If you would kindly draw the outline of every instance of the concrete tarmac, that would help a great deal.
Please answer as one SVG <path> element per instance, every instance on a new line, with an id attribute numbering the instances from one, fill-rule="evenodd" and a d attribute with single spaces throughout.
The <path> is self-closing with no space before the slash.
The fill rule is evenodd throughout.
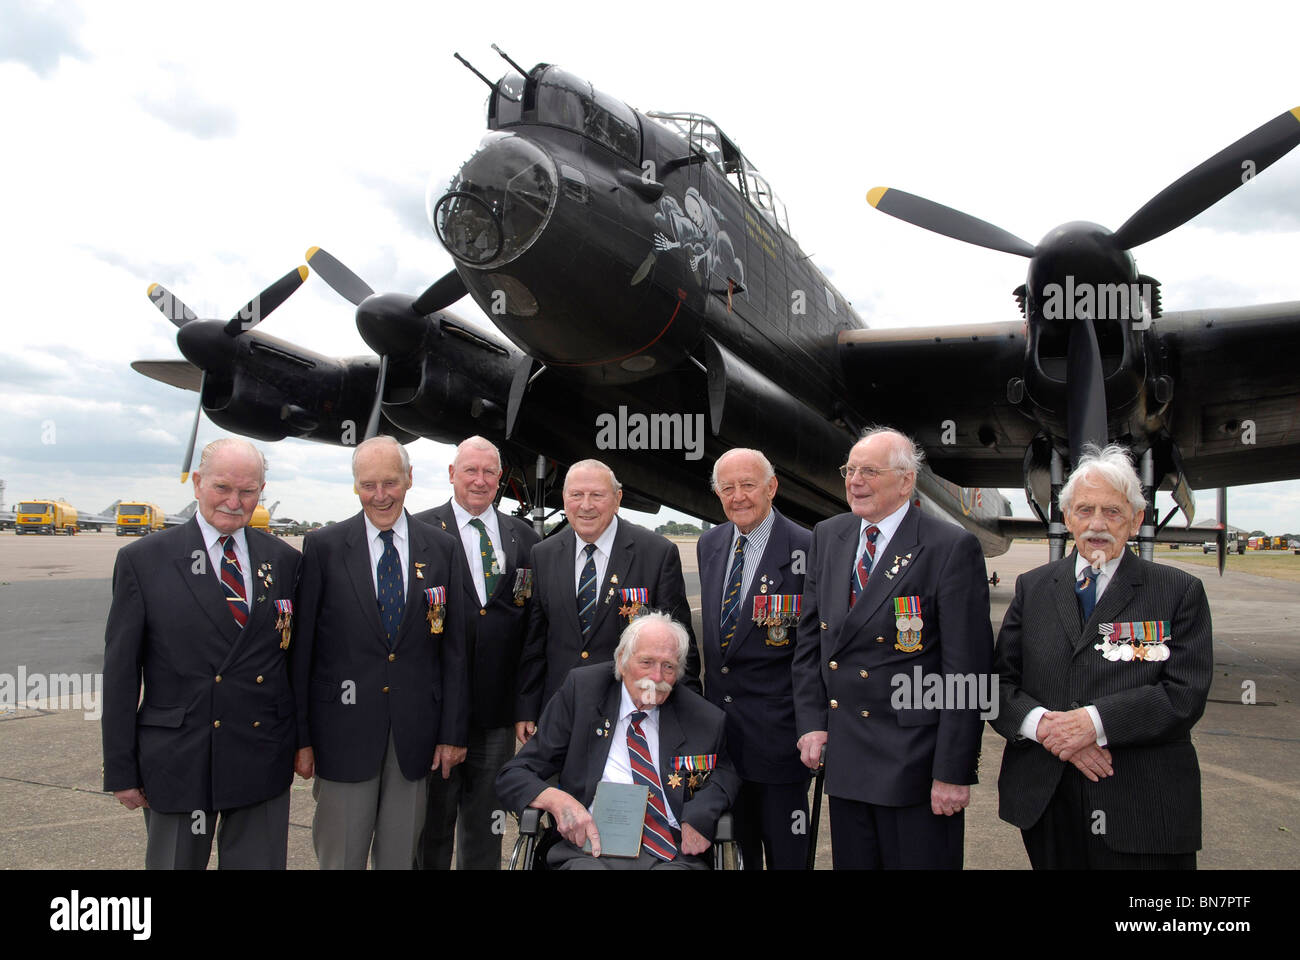
<path id="1" fill-rule="evenodd" d="M 1202 769 L 1204 847 L 1199 858 L 1200 868 L 1284 869 L 1300 865 L 1300 607 L 1293 583 L 1231 571 L 1221 580 L 1212 568 L 1179 564 L 1205 583 L 1215 623 L 1215 677 L 1205 714 L 1192 733 Z M 131 869 L 143 865 L 144 831 L 141 813 L 126 811 L 102 791 L 100 727 L 93 698 L 0 705 L 0 869 Z M 91 692 L 97 692 L 114 555 L 126 541 L 108 533 L 61 537 L 16 536 L 0 532 L 0 690 L 12 691 L 17 675 L 91 674 Z M 1004 741 L 986 726 L 981 770 L 984 782 L 974 787 L 966 821 L 966 865 L 969 870 L 1028 867 L 1018 831 L 997 819 L 996 778 Z M 1007 555 L 986 561 L 1002 582 L 990 591 L 995 631 L 1013 594 L 1015 576 L 1046 561 L 1044 543 L 1017 543 Z M 288 862 L 291 869 L 315 869 L 310 832 L 313 804 L 309 783 L 296 779 L 292 788 Z M 692 540 L 679 542 L 698 632 L 699 590 Z M 818 868 L 830 866 L 829 823 L 823 806 Z M 507 854 L 514 835 L 510 825 L 506 837 Z M 1164 553 L 1160 562 L 1178 562 Z"/>

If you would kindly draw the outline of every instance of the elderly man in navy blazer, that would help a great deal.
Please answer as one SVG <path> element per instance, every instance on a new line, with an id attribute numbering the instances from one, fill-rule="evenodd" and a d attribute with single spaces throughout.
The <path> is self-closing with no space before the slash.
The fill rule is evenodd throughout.
<path id="1" fill-rule="evenodd" d="M 1087 449 L 1060 493 L 1060 507 L 1077 548 L 1073 555 L 1021 575 L 998 637 L 996 667 L 1000 681 L 1000 710 L 992 725 L 1007 739 L 999 781 L 1000 817 L 1020 828 L 1034 869 L 1193 869 L 1201 842 L 1201 804 L 1199 767 L 1190 731 L 1205 709 L 1213 668 L 1211 617 L 1201 580 L 1182 570 L 1140 559 L 1126 548 L 1143 521 L 1145 502 L 1140 482 L 1124 448 Z"/>
<path id="2" fill-rule="evenodd" d="M 449 869 L 454 842 L 457 869 L 500 869 L 503 824 L 494 783 L 501 766 L 513 756 L 515 747 L 514 715 L 518 665 L 531 603 L 530 551 L 540 538 L 529 523 L 494 510 L 502 469 L 499 451 L 489 440 L 475 436 L 462 441 L 448 470 L 454 496 L 444 505 L 418 514 L 415 518 L 459 537 L 463 562 L 465 626 L 471 688 L 468 757 L 446 780 L 436 774 L 430 776 L 427 814 L 417 865 L 424 869 Z"/>
<path id="3" fill-rule="evenodd" d="M 297 773 L 307 779 L 315 775 L 313 842 L 321 869 L 365 869 L 368 857 L 376 869 L 412 869 L 425 817 L 428 775 L 432 767 L 445 777 L 464 759 L 468 737 L 468 693 L 461 556 L 457 539 L 408 516 L 402 508 L 413 474 L 404 446 L 384 435 L 360 443 L 353 453 L 354 483 L 363 509 L 356 516 L 306 535 L 299 595 L 300 634 L 291 668 L 298 711 Z"/>
<path id="4" fill-rule="evenodd" d="M 735 798 L 739 781 L 726 756 L 724 715 L 701 697 L 678 683 L 691 639 L 683 625 L 656 611 L 635 618 L 623 631 L 613 661 L 579 667 L 569 672 L 544 712 L 535 735 L 501 771 L 496 787 L 507 808 L 518 813 L 528 806 L 550 813 L 563 840 L 548 851 L 548 864 L 559 869 L 706 869 L 701 856 L 712 843 L 718 819 Z M 647 786 L 648 798 L 642 824 L 640 856 L 633 858 L 602 856 L 600 832 L 590 811 L 601 781 Z M 591 854 L 581 848 L 589 842 Z"/>
<path id="5" fill-rule="evenodd" d="M 296 732 L 287 661 L 293 619 L 292 600 L 301 556 L 274 536 L 247 527 L 265 483 L 265 461 L 247 440 L 225 437 L 206 446 L 192 478 L 199 509 L 191 520 L 126 546 L 117 555 L 113 577 L 113 599 L 106 628 L 103 725 L 104 785 L 128 809 L 143 808 L 147 835 L 146 867 L 205 869 L 216 833 L 220 868 L 285 868 L 290 793 Z"/>
<path id="6" fill-rule="evenodd" d="M 802 869 L 806 864 L 808 840 L 808 789 L 810 772 L 799 760 L 790 669 L 810 538 L 808 531 L 781 515 L 771 504 L 779 485 L 770 462 L 761 451 L 739 448 L 724 453 L 713 466 L 712 486 L 729 521 L 705 532 L 696 545 L 701 586 L 702 650 L 705 697 L 727 715 L 728 751 L 743 782 L 732 814 L 746 869 L 762 869 L 765 856 L 768 869 Z"/>
<path id="7" fill-rule="evenodd" d="M 612 470 L 599 460 L 583 460 L 569 467 L 562 492 L 568 528 L 540 542 L 533 548 L 534 595 L 520 671 L 515 733 L 522 743 L 529 739 L 544 706 L 574 667 L 611 660 L 623 628 L 641 610 L 660 609 L 686 628 L 690 639 L 682 682 L 699 691 L 699 656 L 689 625 L 691 620 L 678 548 L 666 538 L 617 517 L 623 491 Z"/>
<path id="8" fill-rule="evenodd" d="M 842 470 L 851 513 L 827 519 L 814 528 L 793 670 L 797 726 L 802 760 L 813 770 L 825 746 L 826 792 L 830 799 L 833 862 L 836 868 L 960 868 L 963 862 L 964 814 L 977 775 L 982 729 L 980 689 L 986 690 L 991 710 L 992 633 L 985 566 L 978 539 L 957 525 L 925 515 L 912 500 L 922 454 L 909 438 L 889 428 L 873 428 L 854 445 Z M 915 688 L 918 675 L 922 685 L 953 691 L 953 702 L 925 703 Z"/>

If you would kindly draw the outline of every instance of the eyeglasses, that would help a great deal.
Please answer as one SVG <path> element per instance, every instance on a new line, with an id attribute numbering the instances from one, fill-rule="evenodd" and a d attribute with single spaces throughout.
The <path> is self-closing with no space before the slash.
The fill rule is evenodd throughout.
<path id="1" fill-rule="evenodd" d="M 879 478 L 884 472 L 900 470 L 904 468 L 892 467 L 880 468 L 859 466 L 844 464 L 839 469 L 839 473 L 845 480 L 852 480 L 855 474 L 860 475 L 867 481 L 873 481 Z"/>

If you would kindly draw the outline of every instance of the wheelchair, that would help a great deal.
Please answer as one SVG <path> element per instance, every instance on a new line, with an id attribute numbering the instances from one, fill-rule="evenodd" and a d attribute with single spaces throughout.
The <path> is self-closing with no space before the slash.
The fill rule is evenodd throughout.
<path id="1" fill-rule="evenodd" d="M 537 809 L 528 807 L 518 819 L 518 835 L 509 860 L 508 870 L 542 870 L 549 869 L 546 863 L 546 853 L 561 837 L 550 822 L 550 817 Z M 723 813 L 718 821 L 713 842 L 710 848 L 713 854 L 712 865 L 714 870 L 743 870 L 743 856 L 739 844 L 735 838 L 733 818 L 729 811 Z"/>

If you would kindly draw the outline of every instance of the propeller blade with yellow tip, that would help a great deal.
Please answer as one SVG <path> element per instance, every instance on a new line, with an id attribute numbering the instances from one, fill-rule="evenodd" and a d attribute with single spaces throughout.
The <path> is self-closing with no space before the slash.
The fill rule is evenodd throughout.
<path id="1" fill-rule="evenodd" d="M 302 285 L 309 273 L 308 268 L 304 265 L 292 270 L 274 282 L 251 300 L 235 314 L 223 330 L 228 336 L 233 337 L 252 329 L 283 303 L 288 297 Z"/>
<path id="2" fill-rule="evenodd" d="M 867 199 L 877 210 L 936 233 L 979 246 L 1026 257 L 1033 257 L 1035 247 L 1024 240 L 992 224 L 930 200 L 892 188 L 877 187 L 868 192 Z"/>
<path id="3" fill-rule="evenodd" d="M 307 263 L 334 290 L 354 305 L 358 306 L 375 291 L 350 269 L 322 248 L 314 246 L 306 254 Z"/>
<path id="4" fill-rule="evenodd" d="M 1208 159 L 1161 191 L 1127 220 L 1115 234 L 1115 241 L 1121 249 L 1130 249 L 1156 238 L 1187 222 L 1247 182 L 1300 143 L 1300 106 L 1272 119 Z"/>
<path id="5" fill-rule="evenodd" d="M 178 298 L 159 283 L 154 283 L 149 286 L 147 293 L 150 300 L 173 324 L 179 328 L 192 321 L 197 320 L 197 315 Z"/>

